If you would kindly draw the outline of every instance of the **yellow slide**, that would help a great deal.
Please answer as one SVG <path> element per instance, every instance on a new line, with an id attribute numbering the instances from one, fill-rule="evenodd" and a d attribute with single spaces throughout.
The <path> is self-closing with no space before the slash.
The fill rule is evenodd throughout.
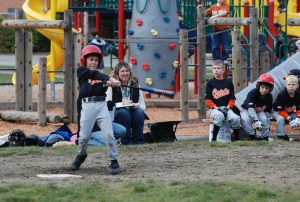
<path id="1" fill-rule="evenodd" d="M 300 13 L 298 12 L 297 11 L 297 0 L 288 0 L 288 10 L 287 8 L 288 14 L 288 18 L 300 18 Z M 278 0 L 275 0 L 274 3 L 274 17 L 275 21 L 276 21 L 282 25 L 286 24 L 285 23 L 285 19 L 286 17 L 285 14 L 287 13 L 280 13 L 280 15 L 277 11 L 279 6 L 279 4 Z M 288 26 L 288 28 L 287 35 L 296 37 L 300 38 L 300 30 L 299 32 L 300 26 Z M 234 5 L 238 6 L 240 2 L 241 5 L 243 5 L 245 1 L 249 2 L 249 0 L 234 0 Z M 241 17 L 245 16 L 244 15 L 244 9 L 242 6 L 241 11 Z M 258 6 L 260 2 L 259 0 L 255 0 L 255 3 L 256 7 Z M 263 4 L 266 5 L 267 5 L 268 0 L 263 0 Z M 285 27 L 283 26 L 282 26 L 282 31 L 286 32 L 285 31 Z M 250 1 L 250 5 L 252 5 L 252 1 Z M 229 0 L 226 0 L 227 3 L 229 3 Z M 242 31 L 243 29 L 245 27 L 242 27 Z M 300 3 L 299 1 L 298 5 Z"/>
<path id="2" fill-rule="evenodd" d="M 288 3 L 288 9 L 287 7 L 288 14 L 288 18 L 300 18 L 300 13 L 298 12 L 297 11 L 297 0 L 289 0 Z M 299 33 L 300 26 L 288 26 L 287 29 L 287 34 L 288 36 L 292 36 L 300 38 L 300 31 Z M 279 14 L 277 19 L 279 24 L 284 25 L 286 20 L 285 13 L 280 13 L 282 14 Z M 283 25 L 282 29 L 282 31 L 286 32 L 285 31 L 285 27 Z"/>
<path id="3" fill-rule="evenodd" d="M 27 19 L 30 20 L 56 20 L 56 12 L 63 12 L 68 9 L 68 0 L 48 0 L 50 4 L 50 10 L 46 13 L 43 12 L 44 5 L 42 0 L 26 0 L 22 7 Z M 37 29 L 41 33 L 51 41 L 51 47 L 50 54 L 47 58 L 47 70 L 52 71 L 60 69 L 64 63 L 64 52 L 63 48 L 64 40 L 64 33 L 62 29 Z M 32 77 L 32 85 L 36 85 L 38 82 L 38 66 L 37 64 L 33 66 Z M 51 81 L 55 81 L 55 73 L 49 73 L 48 75 Z M 15 78 L 13 78 L 14 83 Z"/>

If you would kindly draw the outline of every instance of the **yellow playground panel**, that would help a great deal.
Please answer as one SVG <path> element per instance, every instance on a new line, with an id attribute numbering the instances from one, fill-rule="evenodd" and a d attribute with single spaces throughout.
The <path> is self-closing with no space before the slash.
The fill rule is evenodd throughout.
<path id="1" fill-rule="evenodd" d="M 68 9 L 68 0 L 60 0 L 58 1 L 50 0 L 50 10 L 46 13 L 43 12 L 43 1 L 39 0 L 40 1 L 34 0 L 26 0 L 22 7 L 27 19 L 30 20 L 56 20 L 56 12 L 63 12 Z M 51 41 L 51 47 L 50 54 L 47 58 L 47 71 L 54 71 L 59 69 L 63 66 L 64 62 L 64 52 L 63 48 L 64 40 L 64 33 L 62 29 L 37 29 L 41 33 Z M 32 73 L 32 85 L 38 84 L 38 65 L 34 65 Z M 55 81 L 55 73 L 47 73 L 51 81 Z M 15 84 L 15 74 L 12 79 Z"/>
<path id="2" fill-rule="evenodd" d="M 280 13 L 278 12 L 279 4 L 278 0 L 274 0 L 274 21 L 277 22 L 282 25 L 282 32 L 283 30 L 285 32 L 286 31 L 284 26 L 283 25 L 285 25 L 286 17 L 286 13 L 284 12 Z M 300 2 L 296 2 L 300 0 L 288 0 L 288 5 L 287 9 L 288 13 L 287 14 L 287 18 L 300 18 L 300 12 L 297 12 L 297 4 L 299 4 Z M 299 31 L 300 27 L 298 26 L 288 26 L 287 29 L 287 34 L 288 36 L 292 36 L 300 38 L 300 33 Z M 252 6 L 252 0 L 234 0 L 234 5 L 237 6 L 240 4 L 240 5 L 244 5 L 244 3 L 249 2 L 249 5 Z M 267 5 L 268 4 L 268 0 L 255 0 L 255 7 L 259 8 L 260 7 L 259 3 L 263 3 L 263 5 Z M 241 7 L 240 10 L 241 10 L 240 17 L 245 17 L 244 11 L 244 7 Z M 227 0 L 228 4 L 230 2 Z"/>
<path id="3" fill-rule="evenodd" d="M 288 10 L 287 17 L 288 18 L 300 18 L 300 12 L 297 12 L 297 4 L 299 4 L 300 3 L 299 0 L 289 0 L 288 3 L 287 12 Z M 300 26 L 287 26 L 287 35 L 289 36 L 293 36 L 299 38 L 300 38 L 300 31 L 299 33 Z M 286 23 L 286 17 L 285 13 L 280 13 L 277 18 L 277 22 L 283 25 Z M 282 28 L 282 31 L 286 32 L 284 25 Z M 276 9 L 277 10 L 278 6 Z"/>

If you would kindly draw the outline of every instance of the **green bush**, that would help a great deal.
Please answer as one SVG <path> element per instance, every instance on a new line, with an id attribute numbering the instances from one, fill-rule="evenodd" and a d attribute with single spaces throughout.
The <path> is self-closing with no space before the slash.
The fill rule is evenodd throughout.
<path id="1" fill-rule="evenodd" d="M 14 52 L 15 48 L 15 33 L 14 29 L 7 29 L 0 26 L 0 53 L 10 53 Z M 2 19 L 0 19 L 0 23 L 2 23 Z"/>
<path id="2" fill-rule="evenodd" d="M 15 31 L 14 29 L 10 29 L 4 28 L 0 26 L 0 53 L 14 53 L 15 49 Z M 50 41 L 36 30 L 32 29 L 33 30 L 28 30 L 26 31 L 31 31 L 33 36 L 33 52 L 48 52 L 50 49 Z M 0 19 L 0 24 L 2 21 L 2 19 Z"/>
<path id="3" fill-rule="evenodd" d="M 50 50 L 50 40 L 48 39 L 36 30 L 29 30 L 32 31 L 33 41 L 33 52 L 49 52 Z"/>

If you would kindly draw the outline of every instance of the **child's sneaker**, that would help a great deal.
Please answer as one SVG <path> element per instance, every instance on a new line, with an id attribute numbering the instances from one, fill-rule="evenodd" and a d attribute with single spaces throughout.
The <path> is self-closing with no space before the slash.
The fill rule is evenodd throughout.
<path id="1" fill-rule="evenodd" d="M 254 140 L 259 141 L 269 141 L 269 137 L 267 136 L 265 137 L 256 137 L 256 139 Z"/>
<path id="2" fill-rule="evenodd" d="M 115 175 L 121 172 L 121 170 L 119 164 L 117 160 L 112 160 L 110 166 L 108 168 L 108 172 L 109 170 L 110 174 Z"/>
<path id="3" fill-rule="evenodd" d="M 277 136 L 278 139 L 286 141 L 289 141 L 290 138 L 289 137 L 286 133 L 285 135 L 281 136 Z"/>
<path id="4" fill-rule="evenodd" d="M 73 161 L 70 166 L 70 169 L 74 171 L 78 170 L 80 166 L 85 160 L 87 156 L 88 155 L 80 156 L 82 155 L 77 155 L 75 159 Z"/>

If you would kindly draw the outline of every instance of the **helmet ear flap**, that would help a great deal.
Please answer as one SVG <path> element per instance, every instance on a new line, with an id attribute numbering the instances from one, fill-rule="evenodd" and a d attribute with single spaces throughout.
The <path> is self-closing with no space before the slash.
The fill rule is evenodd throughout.
<path id="1" fill-rule="evenodd" d="M 84 65 L 85 61 L 84 57 L 82 56 L 80 61 L 82 65 Z"/>

